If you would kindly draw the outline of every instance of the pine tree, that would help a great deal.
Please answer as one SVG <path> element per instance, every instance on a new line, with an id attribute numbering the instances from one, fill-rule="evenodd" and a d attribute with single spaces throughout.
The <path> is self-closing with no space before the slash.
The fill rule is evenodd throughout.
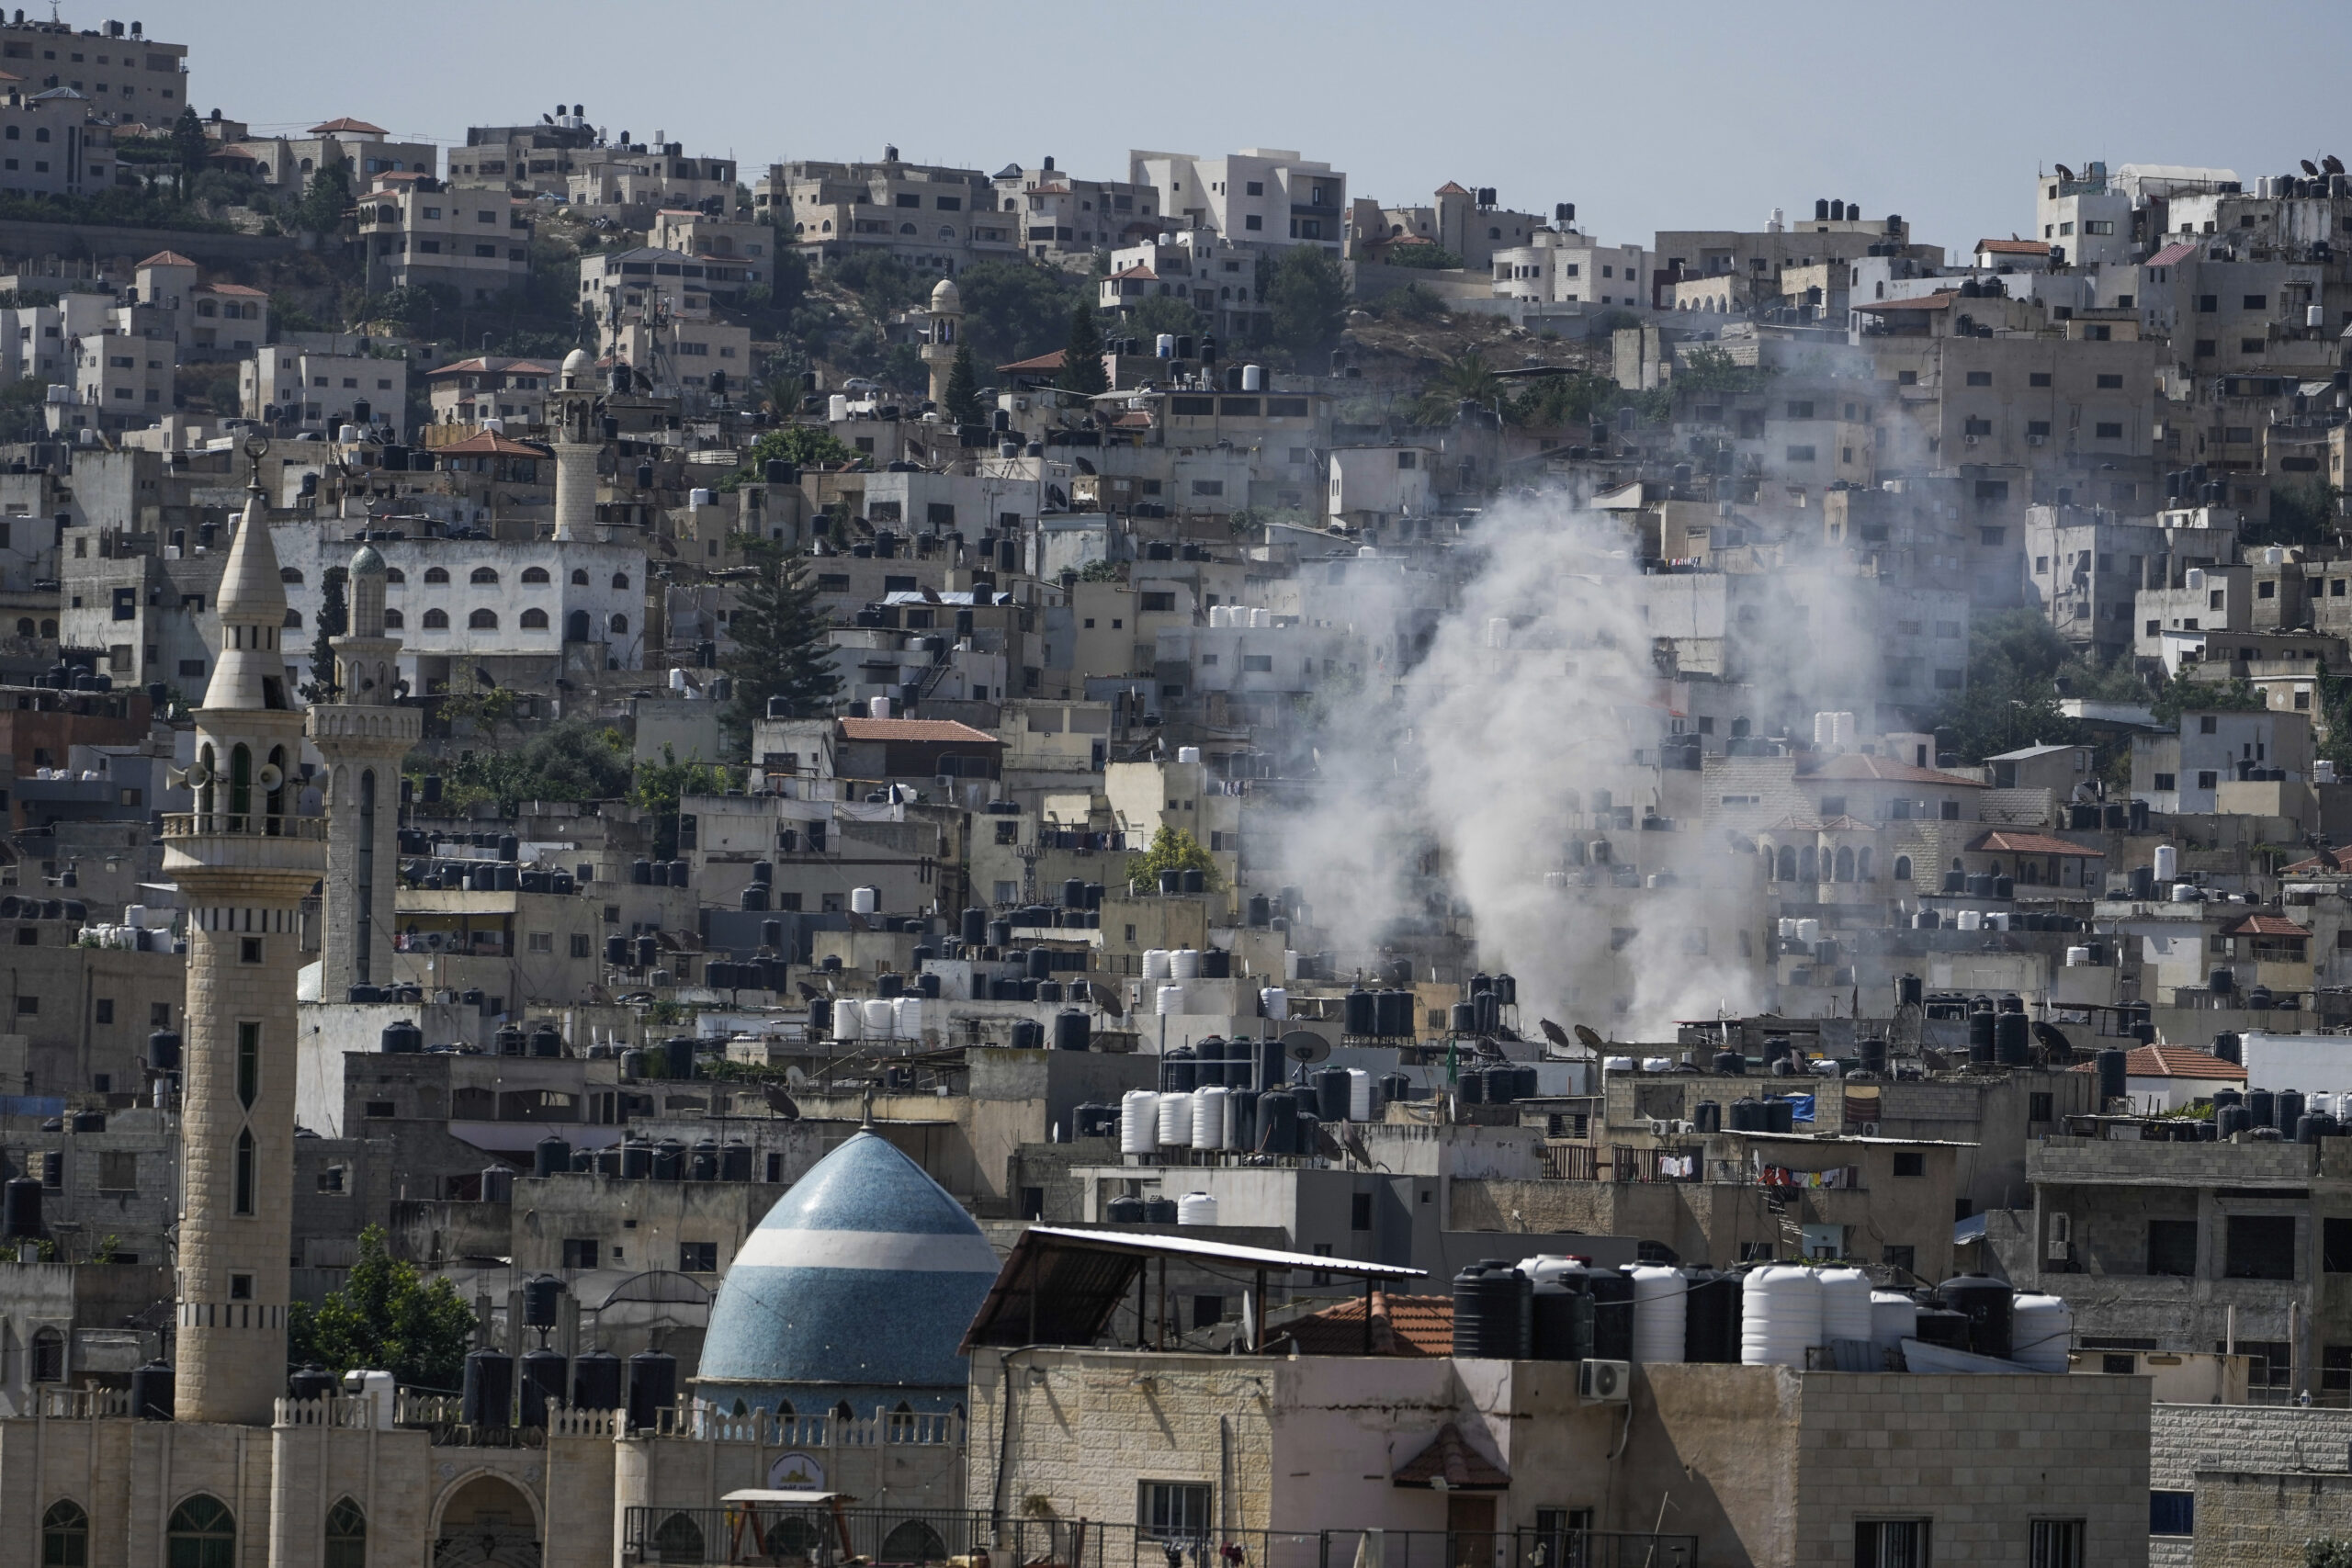
<path id="1" fill-rule="evenodd" d="M 1064 351 L 1064 362 L 1056 384 L 1064 390 L 1085 395 L 1098 394 L 1108 389 L 1108 380 L 1102 365 L 1102 342 L 1094 307 L 1082 300 L 1073 308 L 1069 339 Z"/>
<path id="2" fill-rule="evenodd" d="M 752 724 L 767 716 L 771 698 L 783 698 L 794 717 L 821 716 L 829 712 L 840 691 L 841 680 L 831 655 L 829 617 L 819 602 L 819 590 L 807 574 L 803 558 L 785 554 L 762 541 L 752 548 L 758 573 L 741 594 L 729 626 L 734 645 L 721 664 L 732 683 L 732 694 L 724 718 L 729 730 L 747 739 Z"/>
<path id="3" fill-rule="evenodd" d="M 316 631 L 310 657 L 311 682 L 301 690 L 305 699 L 313 702 L 330 701 L 339 693 L 332 639 L 345 635 L 349 626 L 345 590 L 347 568 L 339 566 L 327 569 L 322 583 L 321 605 L 316 617 Z"/>
<path id="4" fill-rule="evenodd" d="M 952 421 L 960 425 L 977 425 L 985 422 L 985 412 L 980 399 L 973 355 L 968 344 L 959 344 L 956 351 L 945 389 L 945 412 Z"/>
<path id="5" fill-rule="evenodd" d="M 181 170 L 180 180 L 183 196 L 190 179 L 203 168 L 209 154 L 209 145 L 201 122 L 191 106 L 184 107 L 171 128 L 169 138 Z"/>

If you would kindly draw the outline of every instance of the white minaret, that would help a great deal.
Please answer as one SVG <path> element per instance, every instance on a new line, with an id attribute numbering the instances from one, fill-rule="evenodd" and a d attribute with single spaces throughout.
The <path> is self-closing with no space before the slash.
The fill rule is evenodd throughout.
<path id="1" fill-rule="evenodd" d="M 334 698 L 309 710 L 309 736 L 326 762 L 327 867 L 322 943 L 322 996 L 328 1001 L 342 1000 L 354 985 L 385 985 L 392 981 L 400 761 L 421 738 L 420 712 L 396 704 L 400 640 L 386 635 L 387 565 L 372 546 L 362 544 L 348 567 L 348 633 L 330 640 L 335 663 Z"/>
<path id="2" fill-rule="evenodd" d="M 951 279 L 943 277 L 934 287 L 930 299 L 930 324 L 928 338 L 918 351 L 929 372 L 929 396 L 943 411 L 959 337 L 962 315 L 959 288 Z"/>
<path id="3" fill-rule="evenodd" d="M 302 729 L 280 640 L 287 607 L 258 479 L 258 460 L 267 443 L 254 441 L 255 487 L 228 555 L 217 605 L 220 641 L 215 671 L 196 717 L 195 812 L 165 817 L 164 865 L 190 910 L 177 1275 L 176 1399 L 182 1421 L 267 1424 L 285 1382 L 297 1041 L 298 906 L 319 881 L 324 863 L 324 819 L 295 816 Z"/>
<path id="4" fill-rule="evenodd" d="M 557 389 L 549 399 L 548 420 L 555 428 L 554 452 L 556 468 L 554 539 L 564 542 L 590 540 L 595 519 L 596 462 L 601 442 L 595 424 L 594 364 L 585 349 L 574 348 L 562 362 Z"/>

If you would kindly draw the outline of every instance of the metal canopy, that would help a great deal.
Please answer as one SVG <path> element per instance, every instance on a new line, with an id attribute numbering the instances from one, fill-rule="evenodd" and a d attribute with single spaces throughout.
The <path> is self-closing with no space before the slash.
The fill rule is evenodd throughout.
<path id="1" fill-rule="evenodd" d="M 1172 1258 L 1262 1275 L 1308 1269 L 1365 1281 L 1413 1280 L 1427 1277 L 1422 1269 L 1167 1235 L 1033 1225 L 1022 1236 L 1001 1269 L 959 1348 L 966 1355 L 978 1346 L 1092 1345 L 1098 1340 L 1152 1259 L 1165 1260 Z M 1265 1299 L 1260 1291 L 1254 1312 L 1262 1318 Z"/>

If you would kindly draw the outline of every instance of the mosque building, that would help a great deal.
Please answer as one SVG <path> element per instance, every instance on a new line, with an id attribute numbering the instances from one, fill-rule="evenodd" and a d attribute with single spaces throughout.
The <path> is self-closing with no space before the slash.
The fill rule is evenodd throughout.
<path id="1" fill-rule="evenodd" d="M 398 759 L 415 733 L 391 689 L 400 645 L 384 628 L 381 561 L 364 545 L 351 562 L 355 620 L 335 647 L 340 692 L 309 716 L 309 739 L 329 763 L 322 815 L 302 816 L 297 774 L 306 731 L 281 634 L 288 606 L 258 487 L 230 546 L 218 608 L 224 646 L 197 718 L 196 811 L 165 821 L 166 867 L 191 911 L 175 1322 L 164 1367 L 144 1368 L 130 1391 L 47 1386 L 32 1414 L 0 1421 L 0 1567 L 144 1568 L 598 1568 L 725 1561 L 719 1499 L 739 1487 L 828 1491 L 910 1516 L 898 1529 L 924 1530 L 919 1513 L 963 1506 L 965 1366 L 956 1347 L 998 1269 L 992 1249 L 953 1198 L 870 1127 L 834 1150 L 778 1201 L 720 1287 L 699 1372 L 675 1398 L 676 1365 L 656 1351 L 632 1358 L 628 1384 L 616 1396 L 608 1357 L 601 1385 L 576 1358 L 568 1393 L 518 1430 L 513 1417 L 468 1421 L 458 1401 L 356 1375 L 344 1392 L 289 1398 L 286 1332 L 292 1231 L 294 1027 L 300 902 L 324 875 L 326 954 L 338 984 L 362 982 L 386 963 Z"/>

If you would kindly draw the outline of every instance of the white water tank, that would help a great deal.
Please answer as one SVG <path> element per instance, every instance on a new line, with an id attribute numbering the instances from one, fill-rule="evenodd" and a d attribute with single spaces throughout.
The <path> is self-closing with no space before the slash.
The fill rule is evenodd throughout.
<path id="1" fill-rule="evenodd" d="M 2065 967 L 2086 966 L 2090 964 L 2090 948 L 2086 945 L 2072 945 L 2065 949 Z"/>
<path id="2" fill-rule="evenodd" d="M 1150 949 L 1144 952 L 1142 977 L 1146 982 L 1162 981 L 1170 977 L 1170 951 L 1162 949 Z"/>
<path id="3" fill-rule="evenodd" d="M 2332 760 L 2319 759 L 2312 761 L 2312 779 L 2314 783 L 2331 784 L 2338 782 L 2335 763 Z"/>
<path id="4" fill-rule="evenodd" d="M 851 895 L 851 911 L 862 915 L 870 915 L 876 913 L 878 908 L 878 889 L 871 886 L 853 887 Z"/>
<path id="5" fill-rule="evenodd" d="M 1964 909 L 1957 912 L 1955 919 L 1956 930 L 1965 931 L 1978 931 L 1984 930 L 1984 914 L 1981 910 Z"/>
<path id="6" fill-rule="evenodd" d="M 845 394 L 834 393 L 830 396 L 828 401 L 828 420 L 834 423 L 845 422 L 849 417 L 849 400 Z"/>
<path id="7" fill-rule="evenodd" d="M 1817 919 L 1801 918 L 1796 922 L 1795 940 L 1805 946 L 1813 946 L 1821 941 L 1821 924 Z"/>
<path id="8" fill-rule="evenodd" d="M 1261 1014 L 1270 1021 L 1283 1021 L 1288 1018 L 1288 993 L 1283 987 L 1269 987 L 1261 989 Z"/>
<path id="9" fill-rule="evenodd" d="M 1741 1361 L 1747 1365 L 1775 1364 L 1803 1369 L 1808 1349 L 1819 1344 L 1822 1315 L 1820 1285 L 1813 1270 L 1781 1264 L 1752 1271 L 1745 1279 L 1742 1295 Z"/>
<path id="10" fill-rule="evenodd" d="M 1176 338 L 1173 333 L 1159 333 L 1155 341 L 1155 356 L 1161 358 L 1175 358 Z"/>
<path id="11" fill-rule="evenodd" d="M 715 492 L 712 489 L 695 488 L 689 491 L 689 505 L 693 508 L 706 508 L 715 505 Z"/>
<path id="12" fill-rule="evenodd" d="M 1178 749 L 1177 761 L 1180 764 L 1199 764 L 1202 761 L 1201 748 L 1192 746 L 1182 746 Z"/>
<path id="13" fill-rule="evenodd" d="M 1264 608 L 1253 608 L 1249 611 L 1250 627 L 1263 629 L 1272 628 L 1272 611 Z"/>
<path id="14" fill-rule="evenodd" d="M 2200 891 L 2196 884 L 2186 882 L 2173 884 L 2170 890 L 2170 901 L 2176 903 L 2192 903 L 2200 901 Z"/>
<path id="15" fill-rule="evenodd" d="M 1628 1055 L 1613 1055 L 1603 1058 L 1603 1069 L 1605 1073 L 1630 1073 L 1635 1070 L 1635 1063 L 1634 1058 Z"/>
<path id="16" fill-rule="evenodd" d="M 1122 1156 L 1150 1155 L 1157 1147 L 1159 1096 L 1153 1091 L 1137 1089 L 1126 1092 L 1121 1102 L 1120 1145 Z"/>
<path id="17" fill-rule="evenodd" d="M 1651 1056 L 1643 1058 L 1641 1063 L 1642 1070 L 1648 1073 L 1664 1073 L 1672 1071 L 1679 1065 L 1674 1058 L 1664 1056 Z"/>
<path id="18" fill-rule="evenodd" d="M 1155 1001 L 1155 1014 L 1162 1016 L 1182 1013 L 1184 995 L 1182 986 L 1169 984 L 1157 987 Z"/>
<path id="19" fill-rule="evenodd" d="M 1162 1146 L 1189 1146 L 1192 1141 L 1193 1119 L 1193 1094 L 1184 1092 L 1160 1093 L 1157 1102 L 1158 1122 L 1158 1142 Z"/>
<path id="20" fill-rule="evenodd" d="M 1213 628 L 1228 626 L 1231 623 L 1231 607 L 1225 605 L 1213 605 L 1208 608 L 1208 626 Z"/>
<path id="21" fill-rule="evenodd" d="M 1213 1226 L 1217 1224 L 1217 1203 L 1215 1197 L 1205 1192 L 1196 1191 L 1182 1195 L 1178 1201 L 1178 1225 Z"/>
<path id="22" fill-rule="evenodd" d="M 1223 1086 L 1213 1086 L 1195 1091 L 1193 1096 L 1193 1122 L 1191 1144 L 1195 1149 L 1220 1150 L 1227 1145 L 1227 1111 L 1230 1092 Z"/>
<path id="23" fill-rule="evenodd" d="M 1301 954 L 1295 950 L 1284 950 L 1283 976 L 1285 982 L 1294 982 L 1300 978 L 1301 969 Z"/>
<path id="24" fill-rule="evenodd" d="M 2176 846 L 2166 843 L 2155 846 L 2153 863 L 2154 881 L 2169 884 L 2177 879 L 2178 866 L 2178 855 Z"/>
<path id="25" fill-rule="evenodd" d="M 1986 929 L 2003 931 L 2010 931 L 2010 913 L 2007 911 L 1988 911 L 1984 917 Z"/>
<path id="26" fill-rule="evenodd" d="M 1688 1286 L 1679 1269 L 1659 1266 L 1640 1266 L 1630 1271 L 1634 1286 L 1632 1348 L 1634 1360 L 1650 1363 L 1677 1363 L 1684 1361 Z"/>
<path id="27" fill-rule="evenodd" d="M 1365 1123 L 1373 1119 L 1374 1077 L 1367 1069 L 1349 1068 L 1348 1121 Z"/>
<path id="28" fill-rule="evenodd" d="M 1262 367 L 1253 364 L 1245 364 L 1242 368 L 1241 389 L 1246 392 L 1255 392 L 1263 390 L 1264 374 Z"/>
<path id="29" fill-rule="evenodd" d="M 2197 591 L 2204 588 L 2205 575 L 2203 569 L 2190 568 L 2186 571 L 2186 588 L 2190 591 Z"/>
<path id="30" fill-rule="evenodd" d="M 891 1038 L 894 1021 L 893 998 L 868 998 L 862 1003 L 865 1033 L 869 1039 L 885 1040 Z"/>
<path id="31" fill-rule="evenodd" d="M 1835 1340 L 1869 1341 L 1871 1337 L 1872 1317 L 1871 1282 L 1860 1269 L 1834 1268 L 1820 1270 L 1818 1276 L 1822 1315 L 1821 1344 L 1826 1345 Z"/>
<path id="32" fill-rule="evenodd" d="M 1200 978 L 1201 954 L 1199 950 L 1186 948 L 1172 951 L 1170 964 L 1170 977 L 1177 980 L 1187 980 Z"/>
<path id="33" fill-rule="evenodd" d="M 893 1009 L 892 1028 L 894 1037 L 900 1040 L 919 1042 L 922 1036 L 923 998 L 920 995 L 903 995 L 891 1000 Z"/>
<path id="34" fill-rule="evenodd" d="M 832 1034 L 836 1040 L 854 1040 L 864 1038 L 863 1013 L 857 1001 L 849 999 L 836 999 L 832 1008 Z"/>
<path id="35" fill-rule="evenodd" d="M 1489 617 L 1486 624 L 1486 642 L 1488 649 L 1504 649 L 1510 647 L 1510 623 L 1507 617 Z"/>
<path id="36" fill-rule="evenodd" d="M 1870 1338 L 1873 1344 L 1884 1348 L 1899 1348 L 1903 1340 L 1916 1337 L 1917 1303 L 1910 1295 L 1894 1292 L 1872 1292 L 1870 1301 L 1871 1328 Z"/>
<path id="37" fill-rule="evenodd" d="M 2039 1371 L 2062 1374 L 2068 1372 L 2073 1326 L 2072 1308 L 2060 1297 L 2041 1294 L 2018 1294 L 2012 1305 L 2011 1360 Z"/>
<path id="38" fill-rule="evenodd" d="M 1798 921 L 1793 917 L 1780 917 L 1778 922 L 1778 936 L 1783 940 L 1795 940 Z"/>
<path id="39" fill-rule="evenodd" d="M 877 695 L 869 698 L 867 702 L 867 718 L 872 719 L 886 720 L 891 717 L 891 699 L 886 695 Z"/>

